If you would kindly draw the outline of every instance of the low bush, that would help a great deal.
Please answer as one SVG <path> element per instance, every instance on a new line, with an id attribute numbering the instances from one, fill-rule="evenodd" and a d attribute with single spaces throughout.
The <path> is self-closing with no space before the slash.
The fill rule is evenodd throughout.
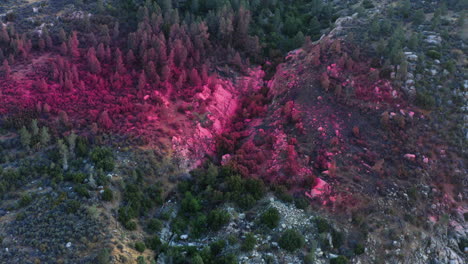
<path id="1" fill-rule="evenodd" d="M 163 223 L 158 219 L 151 219 L 148 221 L 147 228 L 150 232 L 155 233 L 160 232 L 162 229 Z"/>
<path id="2" fill-rule="evenodd" d="M 146 247 L 144 243 L 143 242 L 139 242 L 139 240 L 137 243 L 136 241 L 134 246 L 137 251 L 141 252 L 141 253 L 145 251 Z"/>
<path id="3" fill-rule="evenodd" d="M 348 259 L 344 256 L 339 256 L 336 258 L 330 259 L 330 264 L 344 264 L 348 263 Z"/>
<path id="4" fill-rule="evenodd" d="M 246 252 L 251 251 L 254 249 L 257 242 L 257 241 L 255 237 L 252 233 L 248 233 L 246 236 L 246 237 L 241 246 L 241 250 Z"/>
<path id="5" fill-rule="evenodd" d="M 113 191 L 111 189 L 107 188 L 105 188 L 102 194 L 102 199 L 105 201 L 112 201 L 113 199 Z"/>
<path id="6" fill-rule="evenodd" d="M 262 224 L 270 228 L 271 229 L 275 228 L 278 226 L 280 219 L 280 215 L 277 209 L 272 207 L 273 208 L 270 208 L 262 214 L 260 219 Z"/>
<path id="7" fill-rule="evenodd" d="M 284 231 L 279 240 L 278 243 L 280 247 L 288 251 L 293 252 L 303 247 L 305 242 L 304 238 L 301 234 L 296 231 L 292 229 L 287 229 L 289 230 Z"/>
<path id="8" fill-rule="evenodd" d="M 229 223 L 230 217 L 229 213 L 227 211 L 223 210 L 216 209 L 216 210 L 211 211 L 208 216 L 207 220 L 209 228 L 214 231 L 219 231 L 222 227 L 228 223 Z"/>

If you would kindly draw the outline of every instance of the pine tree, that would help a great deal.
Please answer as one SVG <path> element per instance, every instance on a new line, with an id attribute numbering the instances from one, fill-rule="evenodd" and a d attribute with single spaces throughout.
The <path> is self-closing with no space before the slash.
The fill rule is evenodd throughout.
<path id="1" fill-rule="evenodd" d="M 66 112 L 62 110 L 60 110 L 58 114 L 59 116 L 59 120 L 64 126 L 68 126 L 69 122 L 69 120 L 68 116 Z"/>
<path id="2" fill-rule="evenodd" d="M 64 91 L 68 92 L 73 90 L 73 82 L 68 78 L 66 78 L 64 82 L 63 89 L 64 87 Z"/>
<path id="3" fill-rule="evenodd" d="M 127 65 L 128 65 L 132 66 L 135 62 L 135 57 L 132 49 L 130 49 L 127 53 L 126 57 L 126 61 Z"/>
<path id="4" fill-rule="evenodd" d="M 174 61 L 177 67 L 182 67 L 184 64 L 187 58 L 188 54 L 187 50 L 180 39 L 177 39 L 174 44 Z"/>
<path id="5" fill-rule="evenodd" d="M 92 46 L 88 51 L 87 56 L 88 66 L 91 72 L 95 74 L 99 73 L 101 70 L 101 66 L 99 61 L 96 57 L 94 48 Z"/>
<path id="6" fill-rule="evenodd" d="M 62 163 L 62 169 L 66 171 L 67 169 L 68 171 L 68 150 L 62 139 L 59 139 L 57 142 L 58 149 L 61 157 Z"/>
<path id="7" fill-rule="evenodd" d="M 40 143 L 43 147 L 47 146 L 50 141 L 50 136 L 47 127 L 43 126 L 41 129 L 40 134 Z"/>
<path id="8" fill-rule="evenodd" d="M 100 61 L 104 61 L 106 56 L 105 48 L 103 43 L 100 43 L 97 48 L 97 52 L 96 53 L 97 57 Z"/>
<path id="9" fill-rule="evenodd" d="M 123 62 L 122 55 L 122 54 L 119 48 L 117 48 L 115 52 L 115 56 L 116 72 L 117 72 L 121 74 L 125 73 L 126 70 Z"/>
<path id="10" fill-rule="evenodd" d="M 37 136 L 39 134 L 39 130 L 38 123 L 37 119 L 33 119 L 31 122 L 31 128 L 32 134 L 33 136 Z"/>
<path id="11" fill-rule="evenodd" d="M 5 26 L 1 26 L 0 35 L 0 43 L 7 44 L 9 44 L 10 40 L 9 34 Z"/>
<path id="12" fill-rule="evenodd" d="M 330 83 L 329 78 L 327 72 L 323 72 L 320 79 L 321 85 L 324 90 L 327 91 L 329 90 Z"/>
<path id="13" fill-rule="evenodd" d="M 403 81 L 405 80 L 407 75 L 408 65 L 407 61 L 404 58 L 402 62 L 399 67 L 397 72 L 398 78 L 399 80 Z"/>
<path id="14" fill-rule="evenodd" d="M 102 112 L 99 117 L 98 120 L 99 125 L 104 128 L 109 129 L 113 126 L 113 122 L 112 121 L 110 118 L 107 110 L 106 110 Z"/>
<path id="15" fill-rule="evenodd" d="M 119 37 L 120 32 L 119 31 L 119 24 L 120 23 L 116 22 L 113 28 L 113 39 L 114 41 L 118 39 Z"/>
<path id="16" fill-rule="evenodd" d="M 63 28 L 62 27 L 59 31 L 59 40 L 61 43 L 66 42 L 67 38 L 66 34 Z"/>
<path id="17" fill-rule="evenodd" d="M 197 70 L 196 69 L 192 69 L 191 73 L 190 71 L 189 79 L 192 86 L 197 87 L 201 86 L 201 80 Z"/>
<path id="18" fill-rule="evenodd" d="M 74 30 L 68 41 L 68 49 L 71 56 L 75 57 L 79 57 L 80 55 L 79 48 L 78 50 L 79 42 L 79 41 L 77 37 L 77 34 Z"/>
<path id="19" fill-rule="evenodd" d="M 62 42 L 61 46 L 60 47 L 60 52 L 62 56 L 66 56 L 68 53 L 68 48 L 65 42 Z"/>
<path id="20" fill-rule="evenodd" d="M 171 72 L 170 68 L 166 65 L 164 65 L 161 70 L 161 81 L 165 81 L 169 80 Z"/>
<path id="21" fill-rule="evenodd" d="M 172 0 L 162 0 L 160 5 L 163 11 L 168 11 L 172 10 Z"/>
<path id="22" fill-rule="evenodd" d="M 155 75 L 156 77 L 157 73 L 155 65 L 153 61 L 151 61 L 147 64 L 146 71 L 147 75 L 149 80 L 154 81 L 155 79 Z"/>
<path id="23" fill-rule="evenodd" d="M 232 60 L 232 64 L 236 66 L 240 69 L 242 70 L 243 68 L 242 60 L 240 55 L 239 52 L 236 52 L 236 53 Z"/>
<path id="24" fill-rule="evenodd" d="M 11 69 L 10 67 L 7 59 L 6 58 L 3 62 L 2 70 L 3 70 L 4 77 L 7 79 L 9 79 L 11 74 Z"/>
<path id="25" fill-rule="evenodd" d="M 31 143 L 31 135 L 24 125 L 20 130 L 19 132 L 20 136 L 20 140 L 23 147 L 28 148 Z"/>
<path id="26" fill-rule="evenodd" d="M 66 139 L 69 147 L 69 152 L 71 156 L 74 156 L 76 144 L 77 135 L 72 131 L 73 132 L 69 134 Z"/>
<path id="27" fill-rule="evenodd" d="M 146 86 L 147 82 L 146 79 L 146 75 L 144 70 L 143 69 L 139 76 L 138 82 L 138 86 L 137 87 L 139 91 L 143 90 Z"/>
<path id="28" fill-rule="evenodd" d="M 42 38 L 41 37 L 38 41 L 38 46 L 40 51 L 44 51 L 46 47 L 46 43 L 44 39 Z"/>
<path id="29" fill-rule="evenodd" d="M 47 28 L 44 27 L 42 31 L 42 39 L 45 41 L 46 47 L 47 48 L 49 49 L 53 47 L 53 42 L 47 29 Z"/>

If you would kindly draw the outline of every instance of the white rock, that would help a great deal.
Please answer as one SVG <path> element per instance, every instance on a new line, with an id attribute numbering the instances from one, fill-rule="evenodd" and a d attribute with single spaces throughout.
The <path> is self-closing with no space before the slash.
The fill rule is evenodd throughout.
<path id="1" fill-rule="evenodd" d="M 66 248 L 70 248 L 72 245 L 72 243 L 71 242 L 67 242 L 66 244 Z"/>
<path id="2" fill-rule="evenodd" d="M 182 236 L 181 234 L 180 239 L 184 240 L 188 239 L 188 235 L 186 234 L 183 235 Z"/>

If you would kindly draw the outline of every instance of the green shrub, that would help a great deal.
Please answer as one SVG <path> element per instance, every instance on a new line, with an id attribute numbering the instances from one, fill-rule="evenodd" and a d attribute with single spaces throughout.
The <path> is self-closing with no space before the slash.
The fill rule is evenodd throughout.
<path id="1" fill-rule="evenodd" d="M 364 253 L 365 251 L 365 249 L 363 245 L 361 244 L 356 244 L 356 246 L 354 248 L 354 252 L 356 255 L 360 255 Z"/>
<path id="2" fill-rule="evenodd" d="M 271 229 L 273 229 L 277 227 L 279 223 L 280 219 L 280 215 L 277 209 L 272 207 L 273 208 L 270 208 L 261 215 L 261 223 L 270 228 Z"/>
<path id="3" fill-rule="evenodd" d="M 333 247 L 338 248 L 342 246 L 344 241 L 344 238 L 343 233 L 340 232 L 336 230 L 333 230 L 331 234 L 332 236 Z"/>
<path id="4" fill-rule="evenodd" d="M 301 234 L 296 231 L 292 229 L 287 229 L 289 230 L 284 231 L 280 238 L 278 242 L 280 247 L 288 251 L 292 252 L 303 247 L 305 242 L 304 238 Z"/>
<path id="5" fill-rule="evenodd" d="M 218 241 L 211 243 L 210 246 L 211 253 L 213 256 L 217 256 L 223 251 L 227 244 L 225 240 L 218 240 Z"/>
<path id="6" fill-rule="evenodd" d="M 147 227 L 149 231 L 154 233 L 159 232 L 162 230 L 162 226 L 163 226 L 162 222 L 158 219 L 150 219 L 148 222 Z"/>
<path id="7" fill-rule="evenodd" d="M 26 217 L 26 213 L 22 212 L 21 212 L 17 214 L 15 220 L 17 221 L 21 221 L 25 219 Z"/>
<path id="8" fill-rule="evenodd" d="M 97 264 L 107 264 L 111 262 L 109 260 L 110 258 L 109 250 L 108 249 L 101 249 L 98 254 L 95 260 Z"/>
<path id="9" fill-rule="evenodd" d="M 107 188 L 105 188 L 102 194 L 102 199 L 105 201 L 112 201 L 113 199 L 113 191 L 111 189 Z"/>
<path id="10" fill-rule="evenodd" d="M 190 263 L 195 264 L 204 264 L 203 258 L 198 254 L 197 254 L 193 256 Z"/>
<path id="11" fill-rule="evenodd" d="M 66 204 L 66 212 L 68 213 L 72 213 L 72 214 L 77 212 L 81 207 L 81 203 L 79 201 L 75 200 L 68 200 Z"/>
<path id="12" fill-rule="evenodd" d="M 346 264 L 348 263 L 348 259 L 344 256 L 339 256 L 336 258 L 330 259 L 330 264 Z"/>
<path id="13" fill-rule="evenodd" d="M 277 198 L 284 202 L 288 203 L 292 203 L 294 200 L 293 196 L 290 194 L 288 192 L 285 186 L 281 185 L 275 185 L 273 188 L 274 193 Z"/>
<path id="14" fill-rule="evenodd" d="M 241 246 L 241 250 L 247 252 L 247 251 L 251 251 L 254 249 L 257 242 L 256 238 L 255 237 L 252 233 L 248 233 L 246 236 L 246 237 Z"/>
<path id="15" fill-rule="evenodd" d="M 315 262 L 315 252 L 310 252 L 304 256 L 304 263 L 307 264 L 314 264 Z"/>
<path id="16" fill-rule="evenodd" d="M 137 251 L 141 252 L 141 253 L 145 251 L 146 247 L 144 243 L 139 241 L 137 243 L 136 241 L 134 246 Z"/>
<path id="17" fill-rule="evenodd" d="M 28 194 L 24 194 L 26 195 L 23 195 L 18 203 L 19 207 L 24 207 L 28 205 L 32 202 L 32 197 Z"/>
<path id="18" fill-rule="evenodd" d="M 427 51 L 426 55 L 431 58 L 434 59 L 439 59 L 441 58 L 441 54 L 437 51 L 433 50 L 428 50 L 430 51 Z"/>
<path id="19" fill-rule="evenodd" d="M 235 196 L 237 198 L 234 198 L 237 206 L 238 206 L 242 209 L 246 210 L 252 208 L 256 203 L 256 201 L 254 197 L 250 194 L 243 194 L 239 193 L 239 194 Z"/>
<path id="20" fill-rule="evenodd" d="M 230 217 L 229 213 L 226 211 L 217 209 L 210 212 L 207 219 L 208 225 L 212 231 L 219 231 L 222 227 L 228 223 L 229 223 Z"/>
<path id="21" fill-rule="evenodd" d="M 159 236 L 156 235 L 152 237 L 148 239 L 147 238 L 146 244 L 151 250 L 158 251 L 161 249 L 162 245 L 162 243 L 159 237 Z"/>
<path id="22" fill-rule="evenodd" d="M 134 221 L 128 221 L 124 223 L 123 222 L 124 227 L 128 230 L 132 231 L 136 230 L 137 226 L 136 222 Z"/>
<path id="23" fill-rule="evenodd" d="M 74 186 L 74 191 L 79 195 L 82 197 L 89 198 L 90 198 L 90 195 L 87 189 L 86 185 L 82 184 L 81 184 Z"/>
<path id="24" fill-rule="evenodd" d="M 321 218 L 316 218 L 315 221 L 318 231 L 318 233 L 322 233 L 327 232 L 330 230 L 330 226 L 328 222 L 325 219 Z"/>
<path id="25" fill-rule="evenodd" d="M 265 188 L 263 181 L 257 179 L 249 178 L 250 179 L 246 179 L 245 182 L 244 187 L 246 191 L 252 195 L 255 200 L 259 200 L 260 199 L 264 196 L 266 191 Z"/>
<path id="26" fill-rule="evenodd" d="M 86 138 L 84 137 L 78 137 L 76 141 L 76 146 L 75 151 L 78 156 L 83 158 L 87 156 L 89 151 L 88 146 L 88 142 Z"/>
<path id="27" fill-rule="evenodd" d="M 181 211 L 186 214 L 192 214 L 198 212 L 201 208 L 200 201 L 189 192 L 186 192 L 184 197 L 182 201 L 181 202 Z"/>
<path id="28" fill-rule="evenodd" d="M 432 109 L 435 105 L 435 99 L 430 93 L 426 92 L 420 92 L 418 91 L 416 96 L 415 103 L 419 106 L 426 109 Z"/>
<path id="29" fill-rule="evenodd" d="M 80 184 L 84 182 L 84 181 L 87 177 L 86 174 L 82 173 L 73 173 L 68 176 L 67 174 L 67 180 L 71 180 L 75 183 L 76 183 Z"/>
<path id="30" fill-rule="evenodd" d="M 105 171 L 111 171 L 113 170 L 115 166 L 113 154 L 111 150 L 107 148 L 97 147 L 91 151 L 90 156 L 91 160 L 96 164 L 97 169 L 102 169 Z"/>
<path id="31" fill-rule="evenodd" d="M 371 0 L 364 0 L 362 3 L 362 5 L 365 9 L 369 9 L 374 7 L 374 5 Z"/>
<path id="32" fill-rule="evenodd" d="M 207 219 L 206 215 L 202 213 L 198 213 L 191 221 L 190 223 L 191 227 L 191 233 L 194 237 L 198 237 L 206 232 L 207 228 Z"/>
<path id="33" fill-rule="evenodd" d="M 137 259 L 137 264 L 146 264 L 146 262 L 143 256 L 138 256 Z"/>
<path id="34" fill-rule="evenodd" d="M 309 207 L 309 202 L 306 198 L 302 197 L 296 197 L 298 198 L 294 198 L 294 202 L 295 206 L 299 209 L 303 209 L 303 210 L 307 209 L 308 205 Z"/>

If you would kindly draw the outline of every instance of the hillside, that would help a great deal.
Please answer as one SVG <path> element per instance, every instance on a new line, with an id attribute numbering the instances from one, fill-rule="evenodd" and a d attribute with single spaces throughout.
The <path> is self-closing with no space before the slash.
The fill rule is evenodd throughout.
<path id="1" fill-rule="evenodd" d="M 468 254 L 467 221 L 467 117 L 466 1 L 289 1 L 255 0 L 248 1 L 174 0 L 7 0 L 0 4 L 0 214 L 0 263 L 417 263 L 466 263 Z"/>

